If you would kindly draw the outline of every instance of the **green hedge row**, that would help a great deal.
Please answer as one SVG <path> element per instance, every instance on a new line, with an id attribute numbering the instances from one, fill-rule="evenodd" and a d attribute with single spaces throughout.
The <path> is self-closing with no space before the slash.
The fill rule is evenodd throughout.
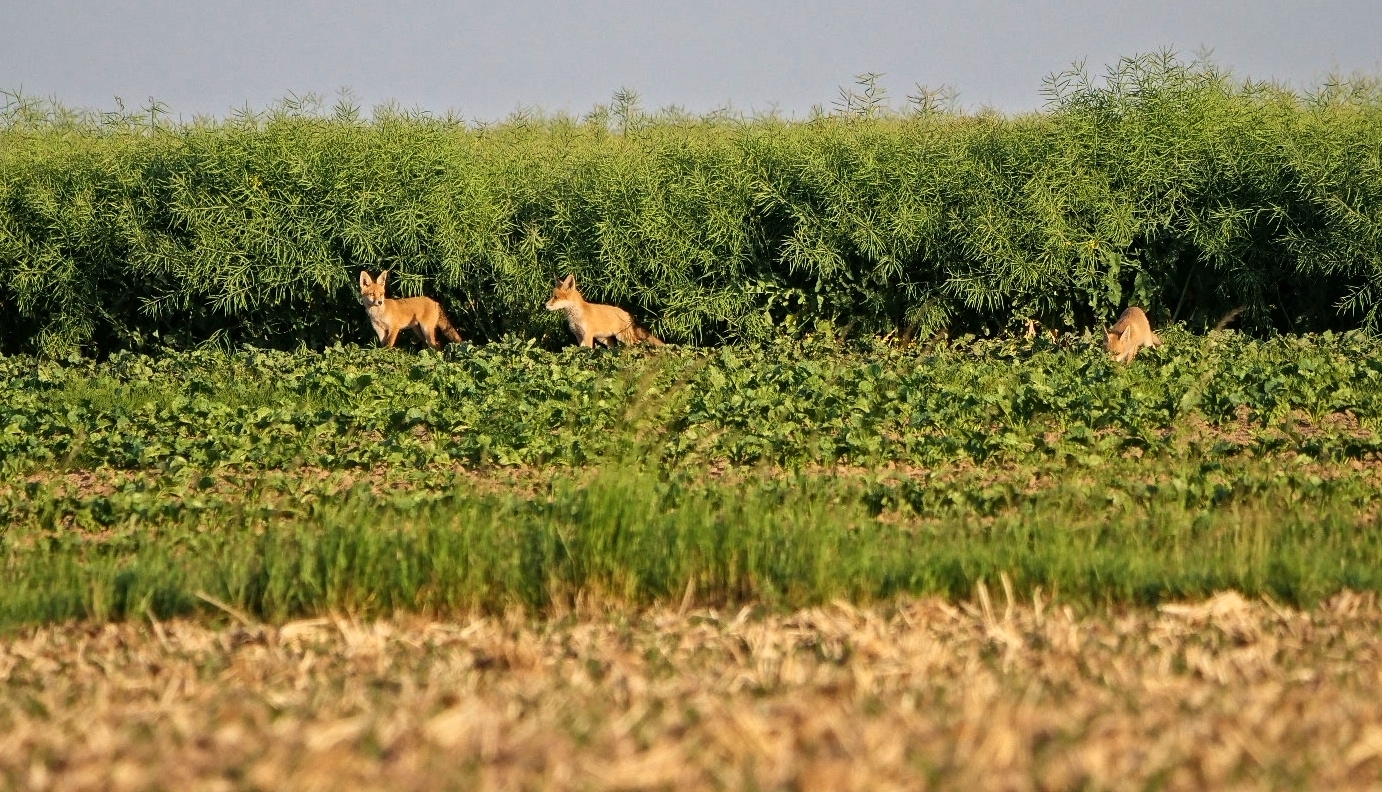
<path id="1" fill-rule="evenodd" d="M 1106 321 L 1129 302 L 1144 305 L 1155 321 L 1207 326 L 1238 305 L 1244 329 L 1295 331 L 1379 325 L 1382 302 L 1382 84 L 1370 79 L 1336 82 L 1306 94 L 1249 82 L 1163 54 L 1124 60 L 1099 81 L 1077 72 L 1051 78 L 1047 109 L 1025 116 L 863 109 L 797 121 L 645 114 L 623 101 L 579 119 L 517 117 L 489 126 L 387 111 L 366 119 L 344 103 L 332 114 L 292 109 L 176 125 L 74 114 L 15 100 L 0 118 L 0 351 L 88 351 L 219 342 L 288 346 L 372 338 L 354 295 L 358 269 L 391 268 L 395 293 L 439 296 L 463 334 L 478 341 L 516 332 L 565 343 L 565 328 L 541 307 L 554 275 L 576 272 L 592 298 L 625 304 L 657 333 L 684 343 L 754 339 L 827 321 L 863 332 L 911 335 L 1004 330 L 1034 317 L 1048 326 L 1078 328 Z"/>

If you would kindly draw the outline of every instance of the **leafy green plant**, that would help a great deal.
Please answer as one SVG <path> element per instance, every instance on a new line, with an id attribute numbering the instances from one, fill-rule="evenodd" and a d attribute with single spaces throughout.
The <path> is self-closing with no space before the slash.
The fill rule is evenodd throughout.
<path id="1" fill-rule="evenodd" d="M 799 121 L 643 112 L 631 91 L 584 118 L 527 114 L 483 126 L 385 109 L 368 120 L 346 102 L 327 112 L 302 100 L 217 122 L 171 123 L 157 110 L 89 116 L 31 100 L 11 101 L 0 115 L 0 265 L 7 277 L 0 310 L 0 350 L 62 354 L 204 344 L 317 347 L 369 339 L 351 288 L 358 269 L 393 269 L 400 293 L 440 297 L 468 339 L 495 340 L 510 332 L 562 344 L 559 321 L 540 308 L 552 276 L 575 272 L 593 299 L 627 305 L 660 336 L 684 342 L 742 341 L 829 327 L 904 337 L 993 332 L 1028 319 L 1075 331 L 1106 321 L 1130 301 L 1145 306 L 1159 325 L 1173 320 L 1204 329 L 1241 305 L 1241 328 L 1257 332 L 1376 328 L 1382 287 L 1381 83 L 1373 79 L 1334 80 L 1307 94 L 1235 78 L 1213 65 L 1156 53 L 1120 60 L 1099 80 L 1078 69 L 1049 78 L 1046 109 L 1016 118 L 956 112 L 924 90 L 914 111 L 892 110 L 876 74 L 844 94 L 842 112 Z"/>
<path id="2" fill-rule="evenodd" d="M 546 609 L 586 591 L 636 603 L 674 600 L 693 584 L 702 602 L 755 601 L 792 606 L 844 597 L 868 600 L 905 592 L 962 595 L 999 574 L 1073 598 L 1149 602 L 1232 587 L 1305 603 L 1344 587 L 1378 590 L 1378 428 L 1382 418 L 1382 362 L 1363 333 L 1256 339 L 1231 331 L 1195 336 L 1175 326 L 1131 365 L 1113 364 L 1091 339 L 1059 346 L 1044 338 L 975 340 L 901 348 L 877 341 L 845 342 L 831 335 L 709 349 L 550 352 L 522 339 L 415 354 L 379 349 L 193 351 L 152 356 L 122 351 L 103 361 L 0 357 L 0 467 L 0 623 L 178 613 L 207 607 L 199 593 L 273 619 L 326 611 Z"/>
<path id="3" fill-rule="evenodd" d="M 1320 459 L 1364 458 L 1378 450 L 1376 431 L 1382 418 L 1382 368 L 1370 338 L 1358 333 L 1258 340 L 1231 331 L 1199 338 L 1172 327 L 1162 348 L 1144 352 L 1132 366 L 1116 365 L 1090 340 L 1065 347 L 1044 339 L 976 341 L 902 349 L 878 342 L 843 343 L 829 336 L 751 346 L 593 354 L 574 348 L 555 354 L 519 338 L 479 347 L 462 344 L 444 355 L 373 349 L 199 351 L 151 356 L 120 352 L 103 362 L 57 363 L 22 357 L 0 358 L 0 378 L 9 396 L 0 406 L 0 463 L 12 475 L 55 467 L 161 469 L 170 467 L 280 469 L 304 465 L 327 469 L 445 465 L 571 465 L 627 455 L 670 468 L 723 463 L 774 466 L 996 463 L 1175 452 L 1186 443 L 1221 444 L 1226 456 L 1295 448 Z"/>

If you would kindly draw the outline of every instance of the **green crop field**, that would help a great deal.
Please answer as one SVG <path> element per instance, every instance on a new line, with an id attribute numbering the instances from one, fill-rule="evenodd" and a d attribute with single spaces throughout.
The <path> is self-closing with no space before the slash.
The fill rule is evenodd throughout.
<path id="1" fill-rule="evenodd" d="M 520 115 L 495 125 L 339 105 L 328 113 L 298 104 L 218 121 L 85 113 L 11 94 L 0 119 L 0 383 L 1 621 L 180 613 L 220 605 L 274 619 L 344 607 L 359 612 L 546 609 L 591 592 L 641 604 L 677 599 L 805 605 L 843 596 L 872 601 L 903 593 L 961 595 L 995 576 L 1078 600 L 1156 601 L 1233 587 L 1303 604 L 1343 588 L 1377 589 L 1376 480 L 1382 358 L 1375 353 L 1382 260 L 1382 82 L 1359 76 L 1300 93 L 1161 54 L 1122 60 L 1099 79 L 1078 70 L 1052 76 L 1045 110 L 1019 117 L 953 112 L 924 97 L 901 109 L 856 94 L 836 113 L 798 120 L 642 112 L 629 94 L 583 117 Z M 429 293 L 444 304 L 468 340 L 443 353 L 360 348 L 371 337 L 354 289 L 358 270 L 388 267 L 396 294 Z M 590 298 L 621 303 L 674 346 L 594 354 L 572 348 L 561 317 L 541 309 L 553 275 L 576 272 Z M 1123 367 L 1097 348 L 1097 327 L 1130 302 L 1145 306 L 1167 343 Z"/>
<path id="2" fill-rule="evenodd" d="M 1382 81 L 1360 76 L 1299 92 L 1161 54 L 1122 60 L 1097 79 L 1078 70 L 1052 76 L 1044 110 L 1016 117 L 953 111 L 924 92 L 904 108 L 887 106 L 871 81 L 832 112 L 798 120 L 642 111 L 627 92 L 581 118 L 522 113 L 499 123 L 295 103 L 215 121 L 83 112 L 7 93 L 0 114 L 0 783 L 5 789 L 393 789 L 1374 788 L 1382 770 L 1377 665 L 1382 616 Z M 436 297 L 466 339 L 443 349 L 377 349 L 356 289 L 358 271 L 388 268 L 390 295 Z M 554 277 L 573 272 L 589 299 L 621 304 L 669 345 L 576 349 L 562 316 L 542 309 Z M 1102 330 L 1126 305 L 1142 305 L 1165 343 L 1119 365 L 1101 348 Z"/>
<path id="3" fill-rule="evenodd" d="M 1306 604 L 1343 588 L 1382 589 L 1382 535 L 1377 534 L 1382 362 L 1363 333 L 1255 340 L 1234 331 L 1196 336 L 1174 329 L 1130 366 L 1113 363 L 1091 340 L 1011 339 L 904 347 L 828 337 L 712 349 L 547 352 L 524 340 L 450 347 L 445 354 L 375 349 L 117 354 L 104 361 L 53 362 L 14 356 L 0 362 L 8 396 L 0 408 L 5 562 L 0 577 L 0 620 L 11 622 L 205 611 L 213 601 L 264 618 L 281 619 L 344 608 L 357 613 L 546 610 L 586 594 L 628 602 L 766 603 L 789 608 L 845 597 L 871 602 L 906 593 L 966 596 L 979 581 L 1006 577 L 1027 592 L 1038 587 L 1073 601 L 1153 602 L 1233 588 Z"/>

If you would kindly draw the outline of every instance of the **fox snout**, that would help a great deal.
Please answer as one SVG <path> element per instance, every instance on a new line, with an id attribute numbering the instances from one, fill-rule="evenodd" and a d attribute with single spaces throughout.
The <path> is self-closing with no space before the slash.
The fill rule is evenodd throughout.
<path id="1" fill-rule="evenodd" d="M 555 311 L 570 308 L 581 297 L 576 289 L 575 276 L 570 274 L 566 279 L 558 278 L 551 297 L 545 304 L 545 308 L 550 311 Z"/>

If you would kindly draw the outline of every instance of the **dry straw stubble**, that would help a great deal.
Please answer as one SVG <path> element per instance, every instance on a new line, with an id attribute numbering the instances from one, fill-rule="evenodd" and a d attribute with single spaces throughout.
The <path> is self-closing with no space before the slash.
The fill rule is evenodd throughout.
<path id="1" fill-rule="evenodd" d="M 1374 598 L 1344 593 L 1315 611 L 1297 611 L 1227 593 L 1199 603 L 1081 616 L 1066 608 L 992 601 L 985 590 L 973 605 L 923 599 L 870 610 L 844 604 L 766 617 L 703 610 L 593 613 L 534 623 L 515 616 L 446 624 L 404 619 L 364 623 L 341 617 L 216 629 L 188 621 L 39 627 L 0 643 L 0 779 L 9 788 L 32 789 L 787 789 L 1042 789 L 1375 788 L 1382 765 L 1382 699 L 1378 636 L 1382 614 Z"/>

